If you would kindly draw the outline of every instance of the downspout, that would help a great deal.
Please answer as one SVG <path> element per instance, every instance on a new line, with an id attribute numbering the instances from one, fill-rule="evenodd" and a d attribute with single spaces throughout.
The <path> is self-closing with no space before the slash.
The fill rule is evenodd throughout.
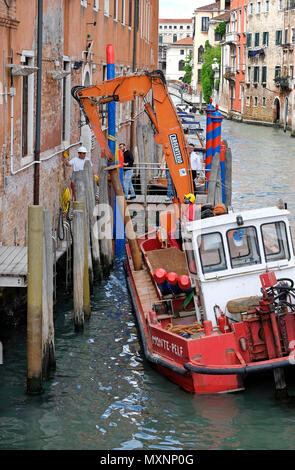
<path id="1" fill-rule="evenodd" d="M 42 44 L 43 22 L 43 0 L 38 0 L 38 21 L 37 54 L 37 88 L 36 111 L 36 122 L 35 145 L 35 162 L 36 163 L 34 170 L 34 205 L 38 205 L 40 198 L 40 151 L 41 129 L 41 104 L 42 82 Z"/>
<path id="2" fill-rule="evenodd" d="M 137 31 L 138 27 L 139 9 L 139 0 L 135 0 L 134 5 L 134 25 L 133 46 L 133 55 L 132 70 L 134 74 L 136 71 L 136 66 L 137 44 Z M 131 100 L 131 125 L 130 146 L 131 150 L 134 155 L 136 139 L 135 136 L 135 100 Z"/>

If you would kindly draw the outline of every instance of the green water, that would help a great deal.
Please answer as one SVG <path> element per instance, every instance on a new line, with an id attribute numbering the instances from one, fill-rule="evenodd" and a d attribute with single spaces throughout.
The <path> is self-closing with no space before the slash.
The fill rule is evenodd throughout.
<path id="1" fill-rule="evenodd" d="M 4 349 L 4 364 L 0 366 L 0 449 L 179 449 L 199 450 L 224 449 L 294 449 L 295 435 L 295 373 L 292 368 L 288 377 L 290 400 L 278 400 L 275 395 L 272 376 L 252 377 L 246 383 L 247 391 L 234 394 L 194 395 L 186 393 L 154 371 L 144 358 L 122 266 L 122 259 L 118 259 L 109 279 L 95 288 L 92 304 L 92 315 L 83 333 L 74 333 L 72 302 L 71 296 L 58 304 L 55 327 L 57 369 L 45 385 L 43 395 L 35 397 L 26 395 L 26 337 L 25 326 L 14 329 L 1 329 L 0 336 Z M 258 207 L 277 201 L 279 196 L 288 201 L 290 209 L 295 208 L 294 183 L 295 141 L 279 130 L 248 126 L 226 121 L 224 125 L 224 138 L 230 141 L 234 156 L 234 206 Z"/>

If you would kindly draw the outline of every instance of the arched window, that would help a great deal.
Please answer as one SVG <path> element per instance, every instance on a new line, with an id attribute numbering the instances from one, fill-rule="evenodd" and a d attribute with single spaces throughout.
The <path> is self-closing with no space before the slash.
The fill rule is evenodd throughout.
<path id="1" fill-rule="evenodd" d="M 198 49 L 198 61 L 200 64 L 203 55 L 204 53 L 204 47 L 201 45 Z"/>
<path id="2" fill-rule="evenodd" d="M 177 34 L 173 34 L 173 42 L 176 42 L 177 40 Z"/>
<path id="3" fill-rule="evenodd" d="M 184 69 L 185 64 L 184 60 L 180 60 L 178 65 L 178 69 L 179 71 L 183 71 Z"/>

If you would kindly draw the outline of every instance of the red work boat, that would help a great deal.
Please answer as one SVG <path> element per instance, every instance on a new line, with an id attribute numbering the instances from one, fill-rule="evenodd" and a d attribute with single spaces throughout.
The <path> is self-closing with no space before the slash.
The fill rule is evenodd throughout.
<path id="1" fill-rule="evenodd" d="M 187 391 L 198 393 L 230 392 L 244 390 L 244 377 L 250 373 L 273 370 L 277 390 L 285 388 L 284 368 L 295 364 L 295 290 L 292 283 L 295 278 L 295 261 L 289 226 L 287 209 L 271 208 L 224 214 L 185 223 L 182 229 L 182 251 L 169 233 L 164 244 L 159 229 L 137 239 L 144 260 L 142 270 L 134 270 L 128 244 L 126 267 L 128 285 L 137 318 L 146 358 L 153 363 L 158 371 Z M 165 229 L 162 222 L 161 234 Z"/>

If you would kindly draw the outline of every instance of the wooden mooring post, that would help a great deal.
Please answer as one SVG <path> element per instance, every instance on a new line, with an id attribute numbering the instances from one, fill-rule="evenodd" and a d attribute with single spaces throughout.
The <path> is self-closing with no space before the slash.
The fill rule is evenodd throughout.
<path id="1" fill-rule="evenodd" d="M 27 392 L 30 394 L 39 394 L 43 392 L 42 383 L 42 294 L 43 262 L 43 211 L 42 206 L 38 205 L 28 207 L 28 276 L 27 299 Z"/>
<path id="2" fill-rule="evenodd" d="M 83 296 L 84 252 L 85 248 L 84 241 L 84 212 L 81 210 L 74 210 L 73 213 L 73 283 L 74 311 L 74 322 L 76 330 L 80 330 L 84 328 L 84 300 Z"/>
<path id="3" fill-rule="evenodd" d="M 73 206 L 74 211 L 77 210 L 83 211 L 84 217 L 84 237 L 83 241 L 84 253 L 84 259 L 83 282 L 83 304 L 84 314 L 86 318 L 90 318 L 91 314 L 90 297 L 89 274 L 88 263 L 88 257 L 87 236 L 87 232 L 86 234 L 87 229 L 86 216 L 85 203 L 82 201 L 74 201 Z"/>

